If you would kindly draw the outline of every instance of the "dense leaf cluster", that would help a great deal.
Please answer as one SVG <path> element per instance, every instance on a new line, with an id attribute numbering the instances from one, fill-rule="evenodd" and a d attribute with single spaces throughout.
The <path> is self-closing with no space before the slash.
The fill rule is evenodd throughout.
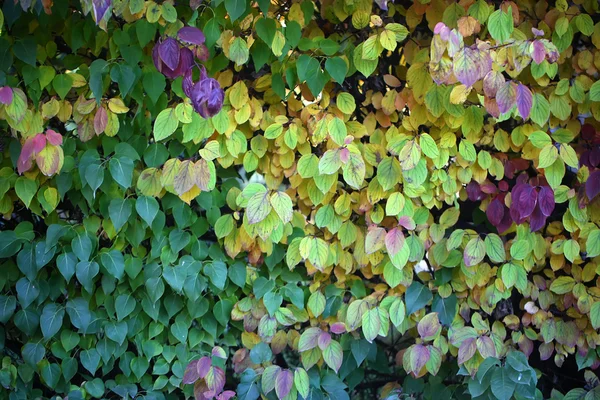
<path id="1" fill-rule="evenodd" d="M 0 348 L 0 398 L 166 398 L 227 399 L 472 398 L 491 399 L 596 398 L 600 392 L 594 371 L 600 364 L 600 44 L 600 7 L 597 1 L 383 0 L 224 0 L 183 2 L 142 0 L 11 0 L 3 2 L 0 18 Z"/>

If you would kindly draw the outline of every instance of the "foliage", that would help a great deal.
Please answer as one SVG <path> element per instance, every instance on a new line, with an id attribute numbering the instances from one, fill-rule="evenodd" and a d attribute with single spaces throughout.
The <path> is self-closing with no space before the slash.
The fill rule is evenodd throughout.
<path id="1" fill-rule="evenodd" d="M 146 398 L 247 399 L 440 398 L 595 398 L 599 385 L 591 369 L 600 366 L 600 268 L 600 8 L 596 0 L 554 1 L 423 0 L 419 1 L 319 0 L 266 1 L 224 0 L 182 2 L 142 0 L 23 0 L 3 2 L 0 24 L 0 332 L 2 398 Z M 584 381 L 564 396 L 539 383 L 552 372 L 549 363 L 587 369 Z M 566 393 L 574 384 L 551 382 Z"/>

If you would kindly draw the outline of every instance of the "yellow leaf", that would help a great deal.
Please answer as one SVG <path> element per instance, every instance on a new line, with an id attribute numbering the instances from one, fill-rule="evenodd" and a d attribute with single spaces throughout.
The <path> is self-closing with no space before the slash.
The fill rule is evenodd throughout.
<path id="1" fill-rule="evenodd" d="M 123 114 L 129 111 L 129 108 L 125 106 L 125 105 L 121 99 L 117 98 L 113 98 L 108 101 L 108 108 L 113 112 L 116 114 Z"/>
<path id="2" fill-rule="evenodd" d="M 450 102 L 453 104 L 463 104 L 466 100 L 472 88 L 471 87 L 467 87 L 461 84 L 456 86 L 452 89 L 450 96 Z"/>

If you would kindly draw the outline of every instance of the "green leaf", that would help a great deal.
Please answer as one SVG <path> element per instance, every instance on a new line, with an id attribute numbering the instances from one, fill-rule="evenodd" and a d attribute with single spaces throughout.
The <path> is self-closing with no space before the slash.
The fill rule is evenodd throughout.
<path id="1" fill-rule="evenodd" d="M 224 289 L 227 278 L 227 268 L 225 263 L 220 261 L 215 261 L 208 264 L 204 267 L 204 274 L 210 278 L 211 283 L 219 289 Z"/>
<path id="2" fill-rule="evenodd" d="M 116 231 L 119 231 L 128 220 L 131 215 L 132 209 L 133 209 L 132 200 L 128 199 L 115 199 L 110 202 L 108 209 L 110 219 Z"/>
<path id="3" fill-rule="evenodd" d="M 433 296 L 430 290 L 425 286 L 418 282 L 414 281 L 408 288 L 405 295 L 405 297 L 407 316 L 421 309 L 432 300 Z"/>
<path id="4" fill-rule="evenodd" d="M 327 348 L 323 352 L 323 358 L 326 364 L 337 373 L 342 365 L 343 357 L 343 350 L 340 344 L 336 341 L 332 340 Z"/>
<path id="5" fill-rule="evenodd" d="M 499 44 L 503 44 L 509 39 L 513 32 L 514 28 L 512 12 L 510 6 L 507 12 L 502 11 L 504 10 L 499 9 L 493 12 L 489 17 L 487 23 L 489 31 L 493 39 Z"/>
<path id="6" fill-rule="evenodd" d="M 141 218 L 145 221 L 148 226 L 151 226 L 158 213 L 159 209 L 159 205 L 157 200 L 152 197 L 145 196 L 141 196 L 136 199 L 136 206 L 135 204 L 136 211 Z"/>
<path id="7" fill-rule="evenodd" d="M 133 174 L 134 165 L 132 160 L 127 157 L 118 157 L 120 158 L 112 157 L 109 162 L 109 170 L 114 180 L 125 189 L 129 188 L 131 185 Z"/>
<path id="8" fill-rule="evenodd" d="M 89 68 L 90 74 L 89 82 L 89 86 L 96 100 L 97 104 L 100 104 L 104 90 L 103 87 L 104 85 L 103 80 L 104 76 L 108 71 L 108 65 L 106 61 L 101 59 L 97 59 L 92 62 Z"/>
<path id="9" fill-rule="evenodd" d="M 100 258 L 102 264 L 107 271 L 112 276 L 116 279 L 119 280 L 123 277 L 125 269 L 125 261 L 122 253 L 116 250 L 109 250 L 111 251 L 101 253 Z"/>
<path id="10" fill-rule="evenodd" d="M 495 397 L 499 400 L 507 400 L 511 399 L 516 387 L 516 383 L 510 379 L 509 379 L 506 368 L 496 368 L 493 373 L 491 377 L 491 389 Z"/>
<path id="11" fill-rule="evenodd" d="M 115 301 L 115 307 L 117 315 L 118 320 L 121 321 L 133 312 L 136 306 L 136 301 L 131 294 L 127 293 L 126 294 L 122 294 L 117 297 Z"/>
<path id="12" fill-rule="evenodd" d="M 593 258 L 600 255 L 600 229 L 593 229 L 588 235 L 586 242 L 586 247 L 587 257 Z"/>
<path id="13" fill-rule="evenodd" d="M 505 253 L 504 244 L 501 238 L 496 234 L 488 234 L 484 240 L 485 244 L 486 252 L 491 261 L 498 263 L 505 261 L 506 251 Z"/>
<path id="14" fill-rule="evenodd" d="M 592 304 L 590 311 L 590 315 L 589 313 L 591 323 L 593 328 L 596 329 L 600 328 L 600 302 L 597 301 Z"/>
<path id="15" fill-rule="evenodd" d="M 325 69 L 334 80 L 335 81 L 340 84 L 343 84 L 345 78 L 348 71 L 348 66 L 344 60 L 340 57 L 327 58 L 325 65 Z"/>
<path id="16" fill-rule="evenodd" d="M 59 332 L 62 326 L 64 316 L 65 312 L 64 308 L 54 303 L 49 303 L 44 306 L 42 313 L 40 317 L 40 325 L 44 338 L 47 339 L 52 338 L 55 334 Z"/>
<path id="17" fill-rule="evenodd" d="M 162 74 L 157 71 L 153 71 L 144 74 L 143 79 L 143 87 L 146 92 L 153 103 L 156 103 L 160 95 L 164 93 L 166 85 L 166 79 Z"/>
<path id="18" fill-rule="evenodd" d="M 225 7 L 230 17 L 231 21 L 235 22 L 235 21 L 245 13 L 247 6 L 246 0 L 224 0 Z"/>
<path id="19" fill-rule="evenodd" d="M 28 179 L 25 177 L 18 177 L 15 183 L 15 191 L 17 195 L 23 202 L 28 209 L 33 198 L 38 190 L 38 185 L 36 181 Z"/>
<path id="20" fill-rule="evenodd" d="M 64 99 L 72 87 L 72 77 L 66 74 L 61 74 L 55 76 L 53 80 L 53 87 L 59 96 Z"/>
<path id="21" fill-rule="evenodd" d="M 169 137 L 174 133 L 178 126 L 179 122 L 176 116 L 175 108 L 168 108 L 161 111 L 158 115 L 154 123 L 153 131 L 155 140 L 158 141 L 163 140 Z"/>
<path id="22" fill-rule="evenodd" d="M 453 292 L 449 297 L 443 298 L 438 294 L 435 295 L 432 305 L 432 311 L 437 312 L 440 322 L 445 326 L 450 326 L 456 315 L 458 311 L 457 307 L 458 303 L 456 295 Z"/>
<path id="23" fill-rule="evenodd" d="M 466 266 L 469 267 L 474 266 L 480 263 L 484 258 L 486 254 L 486 245 L 482 239 L 478 237 L 470 239 L 465 247 L 463 259 Z"/>
<path id="24" fill-rule="evenodd" d="M 16 57 L 22 61 L 32 66 L 36 67 L 36 57 L 37 45 L 33 37 L 34 36 L 27 36 L 26 38 L 16 41 L 13 46 L 13 52 Z"/>
<path id="25" fill-rule="evenodd" d="M 381 326 L 381 321 L 379 312 L 378 308 L 372 308 L 363 314 L 362 319 L 362 330 L 366 340 L 371 343 L 378 336 Z"/>

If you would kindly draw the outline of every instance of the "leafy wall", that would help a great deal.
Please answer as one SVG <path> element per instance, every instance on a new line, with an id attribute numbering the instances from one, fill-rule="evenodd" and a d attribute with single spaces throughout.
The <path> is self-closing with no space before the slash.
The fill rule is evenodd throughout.
<path id="1" fill-rule="evenodd" d="M 600 396 L 595 370 L 600 364 L 600 264 L 600 8 L 597 1 L 375 0 L 204 1 L 84 0 L 6 0 L 0 17 L 0 384 L 7 389 L 0 398 L 146 398 L 246 399 L 449 398 L 559 398 L 569 389 L 568 399 Z M 583 372 L 568 384 L 561 377 L 579 369 Z"/>

